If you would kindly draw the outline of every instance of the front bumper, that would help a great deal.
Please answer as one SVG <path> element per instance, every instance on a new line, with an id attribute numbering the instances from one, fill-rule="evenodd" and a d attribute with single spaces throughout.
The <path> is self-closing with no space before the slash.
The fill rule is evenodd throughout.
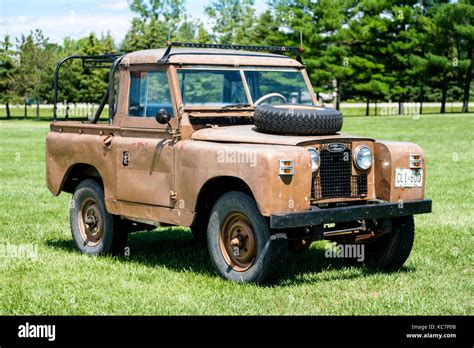
<path id="1" fill-rule="evenodd" d="M 282 229 L 322 225 L 332 223 L 349 222 L 359 220 L 388 218 L 404 216 L 409 216 L 417 214 L 430 213 L 432 210 L 432 200 L 428 199 L 393 203 L 385 202 L 371 202 L 367 204 L 361 205 L 330 208 L 320 208 L 312 205 L 309 211 L 289 213 L 270 215 L 270 227 L 274 229 Z"/>

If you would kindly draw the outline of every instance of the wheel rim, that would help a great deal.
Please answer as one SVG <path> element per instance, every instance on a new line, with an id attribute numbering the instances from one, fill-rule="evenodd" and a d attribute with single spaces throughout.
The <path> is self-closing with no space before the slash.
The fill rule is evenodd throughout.
<path id="1" fill-rule="evenodd" d="M 83 201 L 79 210 L 78 217 L 80 233 L 85 245 L 93 247 L 97 245 L 101 241 L 103 234 L 104 226 L 102 214 L 100 207 L 98 203 L 94 198 L 88 198 Z"/>
<path id="2" fill-rule="evenodd" d="M 232 213 L 225 219 L 220 230 L 220 245 L 221 251 L 225 260 L 235 271 L 243 272 L 251 267 L 256 257 L 256 252 L 257 248 L 255 234 L 248 218 L 242 214 L 238 213 Z"/>

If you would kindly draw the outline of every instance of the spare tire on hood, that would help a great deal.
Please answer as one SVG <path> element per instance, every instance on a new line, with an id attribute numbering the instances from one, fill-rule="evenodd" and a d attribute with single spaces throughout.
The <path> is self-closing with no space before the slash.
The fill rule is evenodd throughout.
<path id="1" fill-rule="evenodd" d="M 280 134 L 313 135 L 317 135 L 334 134 L 341 130 L 343 122 L 343 117 L 341 112 L 335 109 L 317 106 L 312 106 L 281 104 L 283 105 L 260 105 L 256 107 L 254 115 L 254 122 L 257 128 L 264 132 Z"/>

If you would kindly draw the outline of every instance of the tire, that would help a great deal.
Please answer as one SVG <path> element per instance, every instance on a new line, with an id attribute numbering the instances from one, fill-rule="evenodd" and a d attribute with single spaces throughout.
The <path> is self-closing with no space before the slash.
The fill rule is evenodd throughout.
<path id="1" fill-rule="evenodd" d="M 275 281 L 283 269 L 287 254 L 287 239 L 285 234 L 271 234 L 267 221 L 260 213 L 254 200 L 244 193 L 236 191 L 231 191 L 221 196 L 215 204 L 211 212 L 207 231 L 209 255 L 217 273 L 227 280 L 238 282 L 263 284 Z M 236 240 L 239 245 L 233 244 Z"/>
<path id="2" fill-rule="evenodd" d="M 387 272 L 396 271 L 400 269 L 409 256 L 413 246 L 414 240 L 414 229 L 415 231 L 413 215 L 412 216 L 404 217 L 393 219 L 391 232 L 380 237 L 372 243 L 366 245 L 366 257 L 365 263 L 367 267 L 378 270 L 387 271 Z"/>
<path id="3" fill-rule="evenodd" d="M 201 246 L 206 244 L 207 236 L 207 221 L 205 221 L 198 215 L 194 224 L 190 227 L 194 240 L 197 244 Z"/>
<path id="4" fill-rule="evenodd" d="M 105 207 L 103 186 L 93 179 L 84 179 L 77 187 L 73 195 L 70 211 L 70 219 L 72 236 L 77 249 L 85 254 L 95 255 L 118 254 L 123 253 L 127 239 L 127 232 L 122 228 L 118 217 L 108 213 Z"/>
<path id="5" fill-rule="evenodd" d="M 305 107 L 294 105 L 260 105 L 256 107 L 254 115 L 254 122 L 257 128 L 263 132 L 282 134 L 311 135 L 316 135 L 335 134 L 341 130 L 343 122 L 343 116 L 341 112 L 335 109 L 322 107 L 310 106 Z"/>

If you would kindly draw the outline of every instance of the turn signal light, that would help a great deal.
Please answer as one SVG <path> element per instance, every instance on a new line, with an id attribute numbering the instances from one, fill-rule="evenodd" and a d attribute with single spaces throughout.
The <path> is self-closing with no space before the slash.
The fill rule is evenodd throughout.
<path id="1" fill-rule="evenodd" d="M 292 160 L 280 160 L 279 176 L 280 175 L 293 175 L 294 173 L 294 161 Z"/>
<path id="2" fill-rule="evenodd" d="M 409 159 L 409 167 L 413 169 L 417 169 L 422 167 L 422 156 L 419 154 L 410 154 Z"/>

